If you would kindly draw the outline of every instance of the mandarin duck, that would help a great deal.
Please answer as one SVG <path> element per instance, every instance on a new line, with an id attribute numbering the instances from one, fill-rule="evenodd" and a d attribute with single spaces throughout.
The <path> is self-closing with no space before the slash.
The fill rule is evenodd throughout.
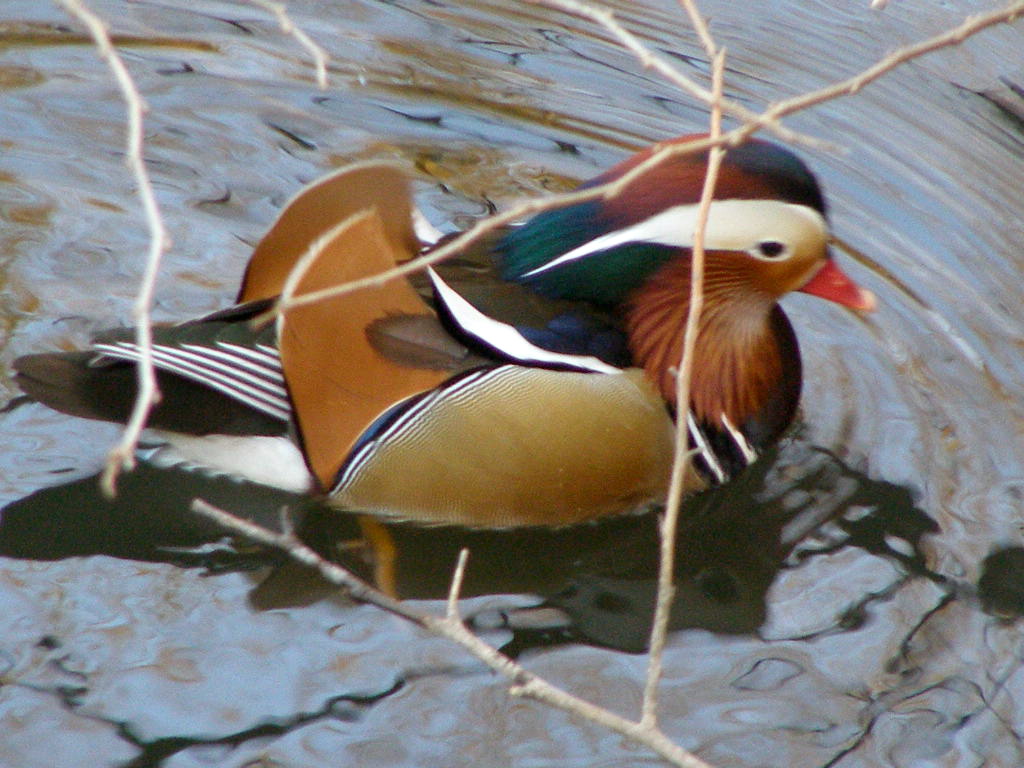
<path id="1" fill-rule="evenodd" d="M 871 310 L 875 298 L 842 273 L 830 254 L 825 200 L 813 174 L 792 152 L 766 141 L 750 141 L 726 153 L 706 227 L 705 301 L 694 356 L 691 403 L 677 405 L 675 377 L 688 310 L 693 232 L 707 155 L 675 155 L 633 181 L 620 194 L 543 212 L 425 271 L 282 312 L 273 323 L 252 324 L 285 291 L 295 297 L 382 272 L 431 249 L 420 241 L 406 173 L 388 162 L 365 162 L 338 170 L 305 187 L 288 203 L 249 261 L 235 306 L 200 319 L 155 330 L 153 356 L 163 397 L 148 419 L 154 460 L 214 467 L 284 489 L 319 493 L 335 508 L 417 523 L 496 527 L 568 524 L 651 508 L 665 500 L 677 427 L 686 429 L 695 456 L 684 484 L 688 493 L 726 480 L 782 435 L 794 418 L 801 388 L 801 362 L 795 333 L 777 301 L 790 291 L 803 291 L 857 310 Z M 89 351 L 24 356 L 15 362 L 18 383 L 28 396 L 70 415 L 123 421 L 134 398 L 134 362 L 141 357 L 130 329 L 97 335 Z M 617 179 L 653 154 L 652 146 L 583 185 L 589 187 Z"/>

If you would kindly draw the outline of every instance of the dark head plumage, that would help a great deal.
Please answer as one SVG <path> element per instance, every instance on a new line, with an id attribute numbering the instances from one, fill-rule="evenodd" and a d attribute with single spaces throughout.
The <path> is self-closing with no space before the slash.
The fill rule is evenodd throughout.
<path id="1" fill-rule="evenodd" d="M 521 226 L 511 229 L 495 248 L 505 279 L 523 282 L 548 297 L 589 300 L 601 304 L 617 304 L 688 243 L 688 232 L 670 233 L 643 225 L 666 211 L 698 205 L 706 170 L 707 152 L 671 156 L 632 182 L 621 194 L 606 200 L 594 200 L 539 214 Z M 806 207 L 825 217 L 826 203 L 814 175 L 796 155 L 784 148 L 766 141 L 753 140 L 728 150 L 716 185 L 715 200 L 766 200 Z M 686 144 L 703 135 L 686 135 L 647 148 L 580 186 L 582 190 L 617 180 L 666 146 Z M 578 259 L 564 257 L 589 245 L 592 258 Z M 609 242 L 612 233 L 622 233 L 617 242 Z"/>

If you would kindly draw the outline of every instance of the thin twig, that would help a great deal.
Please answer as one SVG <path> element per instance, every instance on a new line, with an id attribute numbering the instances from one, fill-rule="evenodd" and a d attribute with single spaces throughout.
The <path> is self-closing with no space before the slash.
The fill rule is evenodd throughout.
<path id="1" fill-rule="evenodd" d="M 686 13 L 695 32 L 700 40 L 709 59 L 713 61 L 717 54 L 717 46 L 712 37 L 705 19 L 698 9 L 694 0 L 679 0 L 679 3 Z"/>
<path id="2" fill-rule="evenodd" d="M 659 730 L 625 718 L 559 689 L 526 669 L 469 631 L 458 617 L 457 609 L 450 607 L 451 596 L 461 576 L 454 580 L 445 617 L 440 617 L 420 611 L 375 589 L 342 567 L 326 560 L 290 533 L 276 533 L 218 508 L 197 498 L 192 504 L 193 511 L 253 541 L 282 550 L 295 560 L 316 570 L 324 579 L 342 588 L 353 598 L 371 604 L 460 645 L 493 670 L 504 676 L 511 682 L 514 695 L 531 697 L 548 705 L 557 707 L 608 728 L 646 746 L 672 764 L 684 768 L 713 768 L 676 744 Z M 464 569 L 465 556 L 460 552 L 460 566 Z"/>
<path id="3" fill-rule="evenodd" d="M 465 249 L 493 231 L 530 215 L 546 210 L 598 198 L 605 194 L 610 185 L 602 186 L 542 199 L 528 200 L 503 212 L 481 220 L 446 243 L 424 255 L 383 272 L 326 289 L 291 297 L 278 303 L 276 311 L 282 312 L 377 285 L 420 271 Z"/>
<path id="4" fill-rule="evenodd" d="M 665 59 L 656 55 L 635 36 L 619 23 L 611 11 L 593 7 L 577 0 L 528 0 L 534 3 L 547 6 L 594 22 L 606 29 L 624 48 L 635 56 L 644 68 L 654 71 L 683 92 L 710 106 L 715 100 L 712 92 L 687 76 Z M 836 149 L 828 143 L 784 127 L 775 119 L 767 119 L 739 103 L 726 98 L 719 98 L 719 107 L 723 112 L 744 122 L 754 122 L 770 131 L 783 141 L 813 147 L 817 149 Z M 706 46 L 705 35 L 710 41 L 705 25 L 701 42 Z"/>
<path id="5" fill-rule="evenodd" d="M 578 0 L 531 0 L 531 1 L 589 20 L 599 25 L 609 32 L 623 48 L 634 55 L 644 68 L 653 70 L 685 93 L 709 105 L 713 97 L 710 91 L 682 73 L 664 59 L 656 55 L 631 32 L 619 23 L 612 11 L 602 8 L 598 8 Z"/>
<path id="6" fill-rule="evenodd" d="M 739 143 L 764 128 L 791 142 L 807 143 L 809 138 L 783 128 L 778 120 L 801 109 L 856 91 L 908 60 L 956 43 L 989 26 L 1010 21 L 1024 13 L 1024 2 L 1016 2 L 999 11 L 969 18 L 952 30 L 891 54 L 855 76 L 821 90 L 777 102 L 758 115 L 722 97 L 722 56 L 713 56 L 715 81 L 710 91 L 694 83 L 647 49 L 607 11 L 598 11 L 573 0 L 534 0 L 590 18 L 608 29 L 640 62 L 712 108 L 712 136 L 687 145 L 668 145 L 613 184 L 521 205 L 479 224 L 430 254 L 391 271 L 318 294 L 339 295 L 419 270 L 462 249 L 492 230 L 533 213 L 602 196 L 614 196 L 655 165 L 683 152 L 711 150 L 701 203 L 701 223 L 706 217 L 723 146 Z M 671 763 L 688 768 L 708 768 L 706 764 L 669 740 L 657 727 L 656 691 L 661 668 L 649 668 L 642 718 L 636 723 L 562 691 L 531 673 L 471 633 L 458 618 L 457 603 L 465 570 L 465 552 L 461 553 L 443 618 L 421 613 L 369 586 L 342 568 L 324 560 L 287 530 L 279 535 L 196 500 L 195 510 L 254 540 L 283 549 L 296 560 L 317 569 L 326 579 L 346 589 L 354 598 L 366 601 L 457 643 L 511 681 L 513 694 L 527 696 L 577 714 L 644 744 Z M 150 407 L 158 395 L 152 370 L 149 310 L 160 255 L 167 241 L 141 156 L 143 104 L 102 23 L 77 0 L 59 1 L 89 28 L 103 57 L 108 61 L 124 93 L 129 112 L 128 159 L 135 174 L 152 234 L 150 258 L 136 307 L 137 339 L 142 358 L 139 364 L 139 397 L 123 443 L 112 454 L 111 487 L 118 468 L 131 465 L 131 450 L 124 456 L 124 445 L 133 446 Z M 681 429 L 668 505 L 662 525 L 662 554 L 658 606 L 651 637 L 651 658 L 660 661 L 672 593 L 674 526 L 678 514 L 679 490 L 687 466 L 686 429 Z M 684 410 L 689 400 L 689 369 L 702 298 L 700 266 L 703 223 L 697 225 L 690 305 L 677 384 L 677 401 Z M 285 30 L 314 45 L 288 22 L 282 5 L 266 0 L 251 0 L 277 14 Z M 719 124 L 723 111 L 744 121 L 740 127 L 721 134 Z M 318 83 L 326 74 L 326 55 L 320 60 L 314 47 L 310 49 L 318 63 Z M 714 42 L 694 24 L 706 50 Z M 291 307 L 318 298 L 311 295 L 292 299 Z M 679 0 L 692 16 L 697 11 L 688 0 Z"/>
<path id="7" fill-rule="evenodd" d="M 253 4 L 262 8 L 275 15 L 283 32 L 292 36 L 307 50 L 313 59 L 316 72 L 316 81 L 319 88 L 324 91 L 328 86 L 327 76 L 327 68 L 329 61 L 329 57 L 325 50 L 311 39 L 303 30 L 293 23 L 287 13 L 287 4 L 271 0 L 248 0 Z"/>
<path id="8" fill-rule="evenodd" d="M 142 155 L 143 139 L 143 117 L 146 107 L 123 61 L 114 48 L 106 24 L 79 0 L 58 0 L 66 11 L 84 24 L 92 37 L 100 55 L 112 71 L 126 105 L 127 117 L 126 140 L 126 160 L 134 177 L 150 234 L 147 262 L 133 308 L 133 319 L 135 326 L 135 342 L 139 351 L 136 373 L 138 390 L 131 414 L 118 444 L 110 451 L 101 479 L 101 487 L 107 496 L 116 494 L 116 482 L 119 471 L 133 469 L 135 449 L 151 409 L 160 399 L 153 365 L 152 348 L 151 307 L 162 254 L 169 246 L 169 238 L 165 228 Z"/>
<path id="9" fill-rule="evenodd" d="M 317 302 L 331 297 L 331 289 L 323 289 L 295 296 L 295 293 L 302 279 L 320 256 L 324 248 L 353 227 L 362 223 L 376 214 L 373 209 L 365 209 L 347 217 L 329 229 L 317 238 L 298 259 L 289 271 L 278 298 L 268 310 L 254 318 L 253 323 L 258 326 L 275 318 L 283 316 L 289 310 Z M 354 283 L 345 283 L 346 288 Z M 350 290 L 358 290 L 358 285 Z"/>
<path id="10" fill-rule="evenodd" d="M 766 109 L 758 120 L 759 125 L 767 125 L 787 115 L 835 98 L 856 93 L 866 86 L 902 64 L 932 52 L 962 43 L 966 39 L 989 27 L 1014 21 L 1024 15 L 1024 0 L 1017 0 L 999 10 L 968 17 L 959 25 L 925 40 L 900 48 L 859 73 L 835 84 L 804 94 L 774 103 Z"/>
<path id="11" fill-rule="evenodd" d="M 289 526 L 284 532 L 278 533 L 222 510 L 200 499 L 195 499 L 191 506 L 193 511 L 210 519 L 227 529 L 235 532 L 253 541 L 280 549 L 301 564 L 315 569 L 333 584 L 343 589 L 354 599 L 372 604 L 398 616 L 422 625 L 421 614 L 400 601 L 374 589 L 368 584 L 343 568 L 323 559 L 319 554 L 307 546 L 292 533 Z"/>
<path id="12" fill-rule="evenodd" d="M 451 621 L 461 621 L 457 606 L 461 591 L 469 555 L 469 548 L 462 548 L 459 553 L 457 563 L 453 575 L 448 596 L 446 612 L 446 618 Z"/>
<path id="13" fill-rule="evenodd" d="M 915 44 L 900 48 L 861 72 L 845 80 L 808 93 L 773 103 L 759 114 L 727 98 L 721 101 L 721 111 L 744 122 L 738 132 L 741 141 L 761 129 L 767 129 L 786 142 L 822 147 L 823 142 L 783 127 L 779 121 L 786 116 L 823 102 L 856 92 L 903 63 L 943 48 L 953 46 L 989 27 L 1014 21 L 1024 14 L 1024 0 L 1016 0 L 1001 9 L 969 17 L 956 27 Z M 617 22 L 610 11 L 590 7 L 577 0 L 528 0 L 594 21 L 606 29 L 628 50 L 633 53 L 644 67 L 653 70 L 686 93 L 707 104 L 711 104 L 713 95 L 662 58 L 655 55 L 634 36 Z"/>
<path id="14" fill-rule="evenodd" d="M 675 453 L 667 502 L 660 529 L 660 554 L 657 599 L 649 643 L 649 660 L 643 699 L 641 722 L 653 727 L 657 722 L 657 690 L 662 672 L 662 662 L 674 597 L 676 535 L 685 477 L 690 469 L 689 432 L 687 424 L 694 352 L 704 300 L 703 284 L 705 255 L 704 248 L 705 230 L 721 163 L 726 150 L 715 146 L 710 152 L 695 225 L 692 251 L 689 305 L 676 383 L 676 399 L 677 427 Z M 720 94 L 723 88 L 725 53 L 724 48 L 712 57 L 713 92 Z M 721 112 L 713 101 L 709 133 L 713 139 L 721 134 Z"/>

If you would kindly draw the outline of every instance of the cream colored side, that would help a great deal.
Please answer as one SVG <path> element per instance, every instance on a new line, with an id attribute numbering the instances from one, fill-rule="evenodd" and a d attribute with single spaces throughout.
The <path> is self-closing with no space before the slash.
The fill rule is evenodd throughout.
<path id="1" fill-rule="evenodd" d="M 446 398 L 416 420 L 416 426 L 381 447 L 331 499 L 334 506 L 433 524 L 462 524 L 474 526 L 563 525 L 609 515 L 636 511 L 664 499 L 670 474 L 675 428 L 659 395 L 636 368 L 614 375 L 564 372 L 509 366 L 464 396 Z M 686 490 L 694 490 L 703 484 L 692 472 Z"/>

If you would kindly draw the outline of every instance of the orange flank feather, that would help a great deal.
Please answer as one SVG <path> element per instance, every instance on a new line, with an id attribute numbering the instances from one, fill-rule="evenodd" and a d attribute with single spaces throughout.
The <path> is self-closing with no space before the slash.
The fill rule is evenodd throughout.
<path id="1" fill-rule="evenodd" d="M 376 350 L 367 333 L 369 326 L 396 316 L 432 316 L 432 312 L 403 277 L 351 293 L 286 310 L 279 322 L 279 351 L 308 464 L 324 489 L 329 489 L 340 466 L 361 433 L 389 407 L 406 398 L 438 386 L 451 375 L 450 371 L 406 366 Z M 368 210 L 350 220 L 349 225 L 316 246 L 319 250 L 314 262 L 296 286 L 295 297 L 384 272 L 409 253 L 397 250 L 378 214 Z"/>
<path id="2" fill-rule="evenodd" d="M 412 206 L 408 188 L 408 175 L 400 167 L 379 161 L 372 161 L 344 167 L 305 187 L 287 203 L 277 221 L 256 247 L 250 259 L 237 300 L 238 303 L 274 297 L 281 293 L 284 283 L 297 260 L 309 249 L 317 238 L 349 217 L 367 209 L 376 208 L 379 213 L 384 237 L 393 252 L 409 258 L 419 250 L 419 243 L 412 225 Z"/>

